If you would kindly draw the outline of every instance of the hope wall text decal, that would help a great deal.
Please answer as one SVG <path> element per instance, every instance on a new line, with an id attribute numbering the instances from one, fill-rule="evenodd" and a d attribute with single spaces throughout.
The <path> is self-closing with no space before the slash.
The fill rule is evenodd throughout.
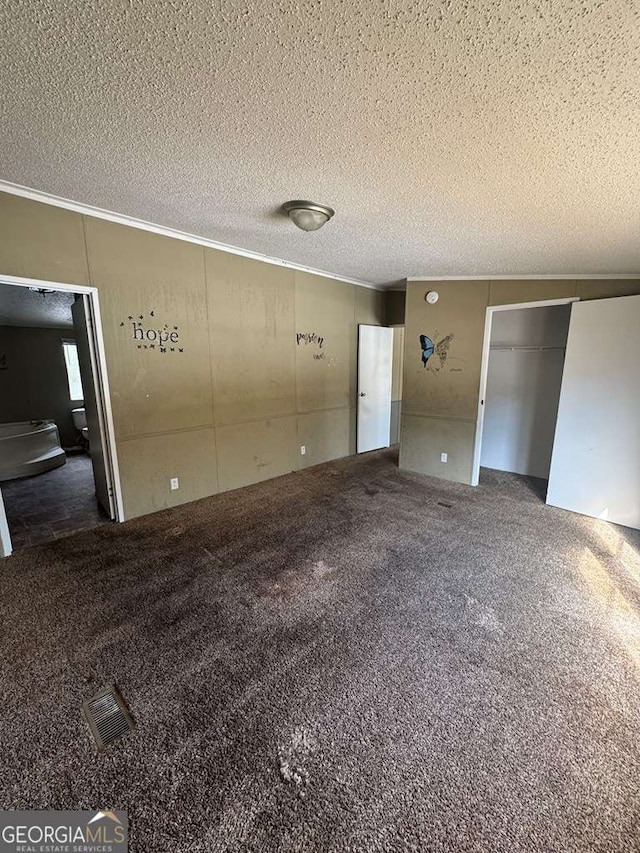
<path id="1" fill-rule="evenodd" d="M 130 338 L 140 350 L 155 350 L 161 354 L 172 353 L 184 353 L 184 348 L 181 341 L 179 328 L 176 324 L 171 327 L 167 324 L 160 325 L 157 320 L 153 309 L 149 314 L 149 318 L 145 321 L 145 315 L 141 314 L 137 316 L 129 315 L 125 321 L 121 321 L 120 326 L 129 330 Z"/>

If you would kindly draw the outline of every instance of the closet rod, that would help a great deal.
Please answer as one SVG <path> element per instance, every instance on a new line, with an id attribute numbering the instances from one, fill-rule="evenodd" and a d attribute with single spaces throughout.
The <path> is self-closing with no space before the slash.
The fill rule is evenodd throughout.
<path id="1" fill-rule="evenodd" d="M 490 346 L 490 350 L 509 351 L 517 351 L 521 350 L 528 351 L 542 351 L 561 350 L 565 350 L 565 346 L 520 346 L 494 345 Z"/>

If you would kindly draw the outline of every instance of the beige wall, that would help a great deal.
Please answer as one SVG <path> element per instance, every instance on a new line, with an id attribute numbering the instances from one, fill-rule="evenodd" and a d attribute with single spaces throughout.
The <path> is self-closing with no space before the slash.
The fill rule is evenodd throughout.
<path id="1" fill-rule="evenodd" d="M 357 323 L 383 324 L 386 298 L 383 293 L 237 256 L 5 194 L 0 194 L 0 273 L 60 282 L 91 284 L 99 289 L 111 395 L 126 516 L 131 517 L 272 477 L 354 452 Z M 315 341 L 297 343 L 297 333 L 322 336 L 322 347 Z M 132 323 L 141 323 L 135 334 L 155 333 L 156 339 L 136 340 Z M 161 353 L 157 334 L 174 335 Z M 178 476 L 181 489 L 170 492 L 169 479 Z M 306 456 L 300 456 L 300 444 L 306 445 Z"/>
<path id="2" fill-rule="evenodd" d="M 416 281 L 407 283 L 404 368 L 400 464 L 405 469 L 463 483 L 471 482 L 486 310 L 488 306 L 579 296 L 581 300 L 640 294 L 640 280 L 510 280 L 482 281 L 464 280 L 460 281 Z M 445 359 L 441 361 L 435 353 L 423 367 L 419 337 L 425 333 L 436 343 L 453 334 Z M 435 305 L 426 304 L 424 297 L 427 290 L 437 290 L 441 296 Z M 442 463 L 439 456 L 443 452 L 448 453 L 448 463 Z"/>

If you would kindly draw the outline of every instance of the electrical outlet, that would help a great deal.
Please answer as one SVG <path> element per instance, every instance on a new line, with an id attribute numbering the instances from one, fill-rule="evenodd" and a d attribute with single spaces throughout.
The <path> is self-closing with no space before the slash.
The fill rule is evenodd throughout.
<path id="1" fill-rule="evenodd" d="M 307 446 L 303 445 L 300 447 L 300 451 L 301 455 L 305 455 L 306 453 L 306 447 Z"/>
<path id="2" fill-rule="evenodd" d="M 448 461 L 448 455 L 446 452 L 442 452 L 440 458 L 442 463 L 447 463 Z"/>
<path id="3" fill-rule="evenodd" d="M 175 490 L 179 489 L 179 479 L 176 477 L 170 479 L 170 486 L 171 490 Z"/>

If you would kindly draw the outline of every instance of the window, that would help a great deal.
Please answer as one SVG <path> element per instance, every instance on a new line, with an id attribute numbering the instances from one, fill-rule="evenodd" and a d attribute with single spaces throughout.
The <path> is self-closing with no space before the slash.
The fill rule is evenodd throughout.
<path id="1" fill-rule="evenodd" d="M 76 344 L 72 341 L 63 341 L 63 348 L 67 372 L 70 401 L 80 401 L 84 399 L 81 377 Z"/>

